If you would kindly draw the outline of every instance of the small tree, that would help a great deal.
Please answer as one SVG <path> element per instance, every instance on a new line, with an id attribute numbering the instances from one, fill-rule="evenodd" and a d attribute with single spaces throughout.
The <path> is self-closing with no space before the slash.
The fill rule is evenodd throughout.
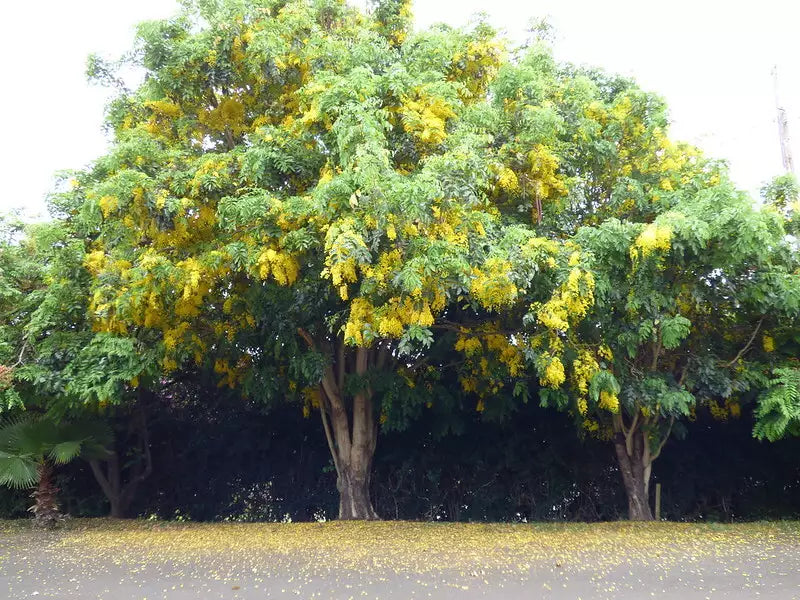
<path id="1" fill-rule="evenodd" d="M 54 482 L 54 468 L 58 465 L 65 464 L 78 457 L 92 458 L 106 455 L 106 445 L 110 443 L 110 433 L 104 425 L 92 422 L 58 423 L 49 419 L 43 418 L 6 423 L 0 429 L 0 484 L 15 488 L 37 487 L 31 495 L 35 501 L 30 510 L 38 524 L 53 526 L 61 517 L 57 501 L 58 489 Z"/>
<path id="2" fill-rule="evenodd" d="M 756 209 L 750 198 L 724 183 L 685 198 L 647 224 L 610 219 L 598 226 L 580 229 L 574 240 L 595 259 L 597 302 L 569 340 L 573 371 L 565 390 L 543 394 L 547 403 L 572 412 L 582 429 L 613 442 L 628 501 L 631 520 L 650 520 L 649 487 L 652 467 L 673 432 L 702 405 L 721 418 L 739 412 L 764 384 L 774 346 L 773 332 L 793 325 L 800 314 L 800 285 L 794 255 L 783 226 L 783 217 L 770 208 Z M 796 394 L 771 392 L 762 403 L 762 412 L 773 406 L 777 394 L 796 403 Z M 772 389 L 792 390 L 792 378 L 784 370 Z"/>

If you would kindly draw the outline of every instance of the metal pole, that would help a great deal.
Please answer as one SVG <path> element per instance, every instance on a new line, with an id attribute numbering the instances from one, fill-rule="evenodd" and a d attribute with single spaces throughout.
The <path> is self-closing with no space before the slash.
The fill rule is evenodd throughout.
<path id="1" fill-rule="evenodd" d="M 788 119 L 785 108 L 781 104 L 779 96 L 778 77 L 777 66 L 775 66 L 772 71 L 774 87 L 778 129 L 783 166 L 786 172 L 792 174 L 794 173 L 793 158 L 792 158 L 788 124 Z"/>
<path id="2" fill-rule="evenodd" d="M 656 483 L 655 494 L 655 520 L 660 522 L 661 516 L 661 489 L 662 483 Z"/>

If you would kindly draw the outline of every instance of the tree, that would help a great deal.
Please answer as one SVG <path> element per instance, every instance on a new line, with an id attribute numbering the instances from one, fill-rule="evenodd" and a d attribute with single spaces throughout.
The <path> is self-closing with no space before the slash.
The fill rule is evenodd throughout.
<path id="1" fill-rule="evenodd" d="M 406 3 L 385 2 L 369 17 L 341 2 L 191 2 L 176 20 L 141 25 L 133 62 L 146 70 L 145 83 L 133 93 L 122 92 L 109 109 L 108 125 L 116 137 L 111 152 L 80 177 L 74 193 L 84 223 L 97 237 L 86 263 L 93 274 L 92 312 L 99 329 L 109 335 L 155 336 L 165 373 L 190 364 L 215 367 L 223 383 L 261 397 L 282 390 L 319 410 L 338 476 L 341 518 L 376 518 L 369 497 L 369 475 L 380 420 L 389 418 L 380 403 L 418 407 L 433 400 L 435 366 L 426 357 L 438 326 L 448 329 L 447 312 L 462 304 L 483 315 L 513 303 L 526 289 L 545 300 L 553 293 L 585 307 L 592 289 L 574 249 L 539 237 L 529 223 L 508 223 L 495 195 L 503 171 L 492 133 L 496 118 L 488 88 L 504 60 L 503 44 L 484 23 L 466 31 L 442 27 L 411 34 Z M 506 340 L 506 358 L 518 364 L 521 350 Z M 531 160 L 547 171 L 552 162 L 545 153 Z M 108 73 L 95 59 L 89 67 L 94 74 Z"/>
<path id="2" fill-rule="evenodd" d="M 110 441 L 110 431 L 99 422 L 58 422 L 45 418 L 11 421 L 0 427 L 0 484 L 20 488 L 36 486 L 36 490 L 31 494 L 35 501 L 30 510 L 39 524 L 53 526 L 61 517 L 58 507 L 57 498 L 58 489 L 53 481 L 54 467 L 68 462 L 80 456 L 90 458 L 105 455 L 105 447 Z"/>
<path id="3" fill-rule="evenodd" d="M 3 236 L 0 249 L 0 413 L 25 415 L 25 411 L 44 412 L 54 421 L 94 418 L 105 419 L 130 412 L 137 416 L 131 421 L 147 440 L 142 404 L 136 397 L 151 393 L 143 388 L 136 394 L 132 393 L 131 381 L 141 379 L 151 387 L 156 383 L 152 376 L 153 352 L 147 348 L 147 341 L 94 330 L 88 311 L 91 275 L 85 266 L 87 239 L 74 217 L 71 194 L 57 192 L 50 199 L 52 220 L 46 223 L 24 224 L 7 217 L 3 222 Z M 137 482 L 151 473 L 146 443 L 140 461 L 133 461 L 133 474 L 123 497 L 131 496 Z M 113 452 L 106 455 L 110 480 L 119 482 L 121 474 Z M 115 498 L 112 494 L 109 498 L 114 516 L 120 516 Z M 113 489 L 98 477 L 98 482 L 105 491 Z M 65 175 L 59 186 L 70 186 Z"/>
<path id="4" fill-rule="evenodd" d="M 769 351 L 771 359 L 767 366 L 772 372 L 758 400 L 758 406 L 756 410 L 757 421 L 753 432 L 755 437 L 775 441 L 789 435 L 800 435 L 800 369 L 797 364 L 798 348 L 800 337 L 796 322 L 790 322 L 777 330 L 773 330 L 765 341 L 765 349 Z M 786 220 L 787 233 L 792 234 L 793 238 L 788 239 L 797 258 L 797 242 L 800 189 L 794 175 L 786 174 L 774 178 L 771 182 L 763 187 L 761 191 L 764 202 L 779 212 Z"/>
<path id="5" fill-rule="evenodd" d="M 692 194 L 646 224 L 610 219 L 595 227 L 584 227 L 576 233 L 575 242 L 594 257 L 597 300 L 571 341 L 572 373 L 568 391 L 544 393 L 545 402 L 572 411 L 583 429 L 613 442 L 628 499 L 631 520 L 652 520 L 648 497 L 652 463 L 658 458 L 672 431 L 680 431 L 680 420 L 691 417 L 702 404 L 721 418 L 737 414 L 764 384 L 773 348 L 773 332 L 795 323 L 800 309 L 800 286 L 794 254 L 784 231 L 782 216 L 770 208 L 756 209 L 748 196 L 733 190 L 730 184 L 724 183 Z"/>

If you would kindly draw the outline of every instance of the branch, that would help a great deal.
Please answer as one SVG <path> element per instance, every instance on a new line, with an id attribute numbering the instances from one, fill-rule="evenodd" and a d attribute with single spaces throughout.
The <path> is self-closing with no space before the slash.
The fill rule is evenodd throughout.
<path id="1" fill-rule="evenodd" d="M 670 423 L 666 433 L 656 450 L 651 456 L 649 462 L 652 464 L 659 456 L 671 433 L 671 430 L 674 424 L 675 418 L 673 414 L 670 419 Z"/>
<path id="2" fill-rule="evenodd" d="M 753 332 L 746 344 L 739 352 L 730 362 L 725 365 L 725 369 L 735 364 L 750 347 L 752 344 L 763 322 L 764 318 L 763 315 L 759 320 L 756 327 Z"/>
<path id="3" fill-rule="evenodd" d="M 651 365 L 651 370 L 654 371 L 656 370 L 659 356 L 661 349 L 661 331 L 659 326 L 659 330 L 653 343 L 653 357 Z"/>
<path id="4" fill-rule="evenodd" d="M 19 354 L 16 362 L 12 366 L 12 368 L 16 368 L 22 364 L 23 358 L 24 353 L 28 346 L 28 339 L 29 338 L 25 337 Z"/>
<path id="5" fill-rule="evenodd" d="M 298 327 L 297 332 L 306 342 L 311 350 L 316 349 L 314 341 L 312 337 L 305 329 Z"/>
<path id="6" fill-rule="evenodd" d="M 626 447 L 627 455 L 632 456 L 633 452 L 632 443 L 633 439 L 633 435 L 635 431 L 638 424 L 640 412 L 639 413 L 638 409 L 631 424 L 627 431 L 625 431 Z M 623 432 L 624 430 L 624 424 L 623 426 Z"/>
<path id="7" fill-rule="evenodd" d="M 321 417 L 327 441 L 337 474 L 337 477 L 341 478 L 341 469 L 339 464 L 338 455 L 328 420 L 327 413 L 327 408 L 325 405 L 324 392 L 320 389 L 320 409 Z"/>
<path id="8" fill-rule="evenodd" d="M 682 386 L 685 380 L 688 368 L 688 365 L 684 365 L 684 367 L 682 368 L 680 377 L 678 381 L 678 387 Z"/>
<path id="9" fill-rule="evenodd" d="M 103 472 L 97 459 L 90 459 L 89 463 L 96 480 L 102 489 L 107 498 L 110 500 L 114 495 L 107 477 Z"/>
<path id="10" fill-rule="evenodd" d="M 336 348 L 336 352 L 337 374 L 336 378 L 338 389 L 343 389 L 345 384 L 346 366 L 346 350 L 344 342 L 340 340 L 335 342 Z"/>

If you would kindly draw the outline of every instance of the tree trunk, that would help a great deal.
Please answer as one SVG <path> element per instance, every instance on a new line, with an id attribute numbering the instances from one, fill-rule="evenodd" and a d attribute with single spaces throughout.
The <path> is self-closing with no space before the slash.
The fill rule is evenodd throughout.
<path id="1" fill-rule="evenodd" d="M 38 469 L 39 481 L 36 489 L 31 495 L 35 502 L 28 510 L 33 513 L 36 524 L 53 528 L 62 517 L 58 509 L 57 498 L 58 489 L 53 480 L 53 469 L 51 463 L 44 461 L 39 464 Z"/>
<path id="2" fill-rule="evenodd" d="M 369 477 L 363 473 L 357 473 L 352 469 L 345 468 L 337 480 L 337 488 L 340 495 L 339 512 L 338 519 L 343 520 L 375 520 L 379 518 L 371 502 L 369 487 Z"/>
<path id="3" fill-rule="evenodd" d="M 371 364 L 376 358 L 375 351 L 365 348 L 357 348 L 349 357 L 343 341 L 337 340 L 332 364 L 326 369 L 320 387 L 320 413 L 328 444 L 337 474 L 337 487 L 340 497 L 338 518 L 342 520 L 378 520 L 379 516 L 373 507 L 370 495 L 370 478 L 373 459 L 377 441 L 378 426 L 374 414 L 372 399 L 372 391 L 368 385 L 353 395 L 351 412 L 349 410 L 343 394 L 347 372 L 360 377 L 365 377 L 370 367 L 382 367 L 382 360 L 379 356 L 376 364 Z M 314 348 L 313 340 L 307 332 L 300 330 L 300 335 Z"/>
<path id="4" fill-rule="evenodd" d="M 109 498 L 110 506 L 109 517 L 113 519 L 122 519 L 126 517 L 127 509 L 126 503 L 123 503 L 121 498 L 115 498 L 111 497 L 113 498 Z"/>
<path id="5" fill-rule="evenodd" d="M 148 395 L 153 395 L 151 391 L 140 388 L 139 396 L 140 402 L 140 407 L 132 422 L 132 427 L 138 429 L 139 441 L 144 462 L 138 461 L 132 469 L 129 480 L 123 484 L 122 474 L 118 456 L 115 451 L 109 451 L 104 461 L 106 465 L 105 473 L 100 465 L 100 461 L 95 459 L 89 461 L 93 473 L 110 505 L 109 517 L 114 518 L 125 518 L 138 485 L 152 474 L 152 456 L 150 451 L 148 429 L 142 398 Z"/>
<path id="6" fill-rule="evenodd" d="M 633 521 L 649 521 L 654 519 L 649 504 L 649 491 L 650 463 L 646 447 L 647 441 L 643 432 L 634 430 L 630 443 L 626 440 L 626 436 L 622 433 L 615 434 L 614 445 L 628 501 L 628 518 Z"/>

